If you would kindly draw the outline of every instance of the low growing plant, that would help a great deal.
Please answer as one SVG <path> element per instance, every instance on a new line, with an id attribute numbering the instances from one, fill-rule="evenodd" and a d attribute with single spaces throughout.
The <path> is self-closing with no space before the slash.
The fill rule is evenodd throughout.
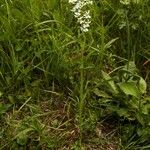
<path id="1" fill-rule="evenodd" d="M 105 110 L 106 113 L 105 116 L 110 115 L 114 116 L 118 116 L 120 120 L 134 123 L 139 127 L 136 131 L 140 138 L 141 136 L 148 137 L 146 138 L 147 140 L 150 136 L 150 117 L 149 119 L 150 111 L 150 96 L 147 96 L 146 91 L 147 93 L 147 85 L 145 81 L 139 74 L 134 62 L 133 62 L 126 63 L 128 64 L 109 73 L 102 71 L 102 77 L 103 79 L 96 83 L 96 87 L 93 91 L 94 93 L 98 98 L 98 102 L 100 107 Z"/>

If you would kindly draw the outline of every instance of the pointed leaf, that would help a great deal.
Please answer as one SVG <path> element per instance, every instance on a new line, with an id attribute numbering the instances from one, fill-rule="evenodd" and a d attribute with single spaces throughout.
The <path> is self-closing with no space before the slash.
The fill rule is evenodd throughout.
<path id="1" fill-rule="evenodd" d="M 133 82 L 122 82 L 124 83 L 120 83 L 119 86 L 122 91 L 127 95 L 131 95 L 135 97 L 139 97 L 139 92 L 137 87 L 135 83 Z"/>
<path id="2" fill-rule="evenodd" d="M 111 40 L 106 44 L 104 48 L 106 49 L 111 47 L 114 42 L 120 38 L 117 38 L 119 37 L 115 38 Z"/>
<path id="3" fill-rule="evenodd" d="M 145 80 L 141 77 L 140 78 L 139 83 L 139 87 L 140 91 L 142 94 L 146 93 L 147 85 Z"/>
<path id="4" fill-rule="evenodd" d="M 103 78 L 107 81 L 109 85 L 116 95 L 118 92 L 118 91 L 114 81 L 113 80 L 110 76 L 110 75 L 103 71 L 102 72 Z"/>
<path id="5" fill-rule="evenodd" d="M 108 94 L 103 91 L 101 91 L 97 88 L 95 88 L 94 91 L 93 91 L 96 96 L 106 98 L 111 98 Z"/>

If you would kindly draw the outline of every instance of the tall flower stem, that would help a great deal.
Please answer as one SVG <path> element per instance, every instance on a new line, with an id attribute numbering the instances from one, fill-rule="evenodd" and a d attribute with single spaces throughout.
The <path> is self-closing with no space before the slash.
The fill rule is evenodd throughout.
<path id="1" fill-rule="evenodd" d="M 74 16 L 77 20 L 77 22 L 80 26 L 80 29 L 83 34 L 80 34 L 80 32 L 79 30 L 78 39 L 80 43 L 81 51 L 80 72 L 80 82 L 79 95 L 78 112 L 78 119 L 80 134 L 80 146 L 81 148 L 82 140 L 83 126 L 84 118 L 83 113 L 84 115 L 84 108 L 86 95 L 84 89 L 85 80 L 84 69 L 84 51 L 85 47 L 86 39 L 84 35 L 85 32 L 88 32 L 90 25 L 91 21 L 90 10 L 88 9 L 90 4 L 91 6 L 93 3 L 93 1 L 91 0 L 69 0 L 69 3 L 73 5 L 73 8 L 70 10 L 73 12 Z M 81 39 L 80 39 L 81 37 L 83 38 Z M 83 37 L 81 36 L 83 35 Z"/>
<path id="2" fill-rule="evenodd" d="M 85 41 L 84 39 L 83 43 L 79 44 L 81 45 L 81 57 L 80 72 L 80 84 L 79 99 L 79 105 L 78 112 L 79 110 L 78 114 L 79 112 L 78 116 L 79 114 L 78 118 L 79 116 L 79 122 L 80 136 L 80 147 L 82 143 L 83 124 L 83 117 L 84 111 L 83 113 L 85 101 L 84 86 L 85 79 L 84 78 L 84 50 L 85 46 L 84 45 Z"/>

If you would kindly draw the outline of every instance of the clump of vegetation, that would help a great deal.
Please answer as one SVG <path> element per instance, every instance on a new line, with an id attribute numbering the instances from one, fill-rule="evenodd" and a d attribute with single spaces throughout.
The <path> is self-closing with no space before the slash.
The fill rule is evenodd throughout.
<path id="1" fill-rule="evenodd" d="M 116 150 L 120 149 L 127 150 L 146 150 L 150 149 L 150 88 L 150 37 L 150 0 L 49 0 L 42 1 L 38 0 L 1 0 L 0 3 L 0 102 L 0 149 L 46 149 L 59 150 L 63 149 L 68 150 L 72 149 Z"/>

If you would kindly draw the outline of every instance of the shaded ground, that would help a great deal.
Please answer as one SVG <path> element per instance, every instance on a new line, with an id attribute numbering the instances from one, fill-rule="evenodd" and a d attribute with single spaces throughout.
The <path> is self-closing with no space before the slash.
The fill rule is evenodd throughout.
<path id="1" fill-rule="evenodd" d="M 1 145 L 0 149 L 11 149 L 9 148 L 16 149 L 40 149 L 44 150 L 47 149 L 66 150 L 75 149 L 79 149 L 78 145 L 79 137 L 79 130 L 77 122 L 69 104 L 70 104 L 69 100 L 65 102 L 54 99 L 57 101 L 47 100 L 41 101 L 38 103 L 33 104 L 29 101 L 20 106 L 21 107 L 11 106 L 10 109 L 5 113 L 7 114 L 2 115 L 1 126 L 1 135 L 0 137 L 1 141 Z M 89 150 L 117 150 L 118 144 L 118 134 L 115 126 L 109 122 L 97 122 L 96 128 L 92 131 L 87 131 L 83 134 L 82 149 Z"/>

